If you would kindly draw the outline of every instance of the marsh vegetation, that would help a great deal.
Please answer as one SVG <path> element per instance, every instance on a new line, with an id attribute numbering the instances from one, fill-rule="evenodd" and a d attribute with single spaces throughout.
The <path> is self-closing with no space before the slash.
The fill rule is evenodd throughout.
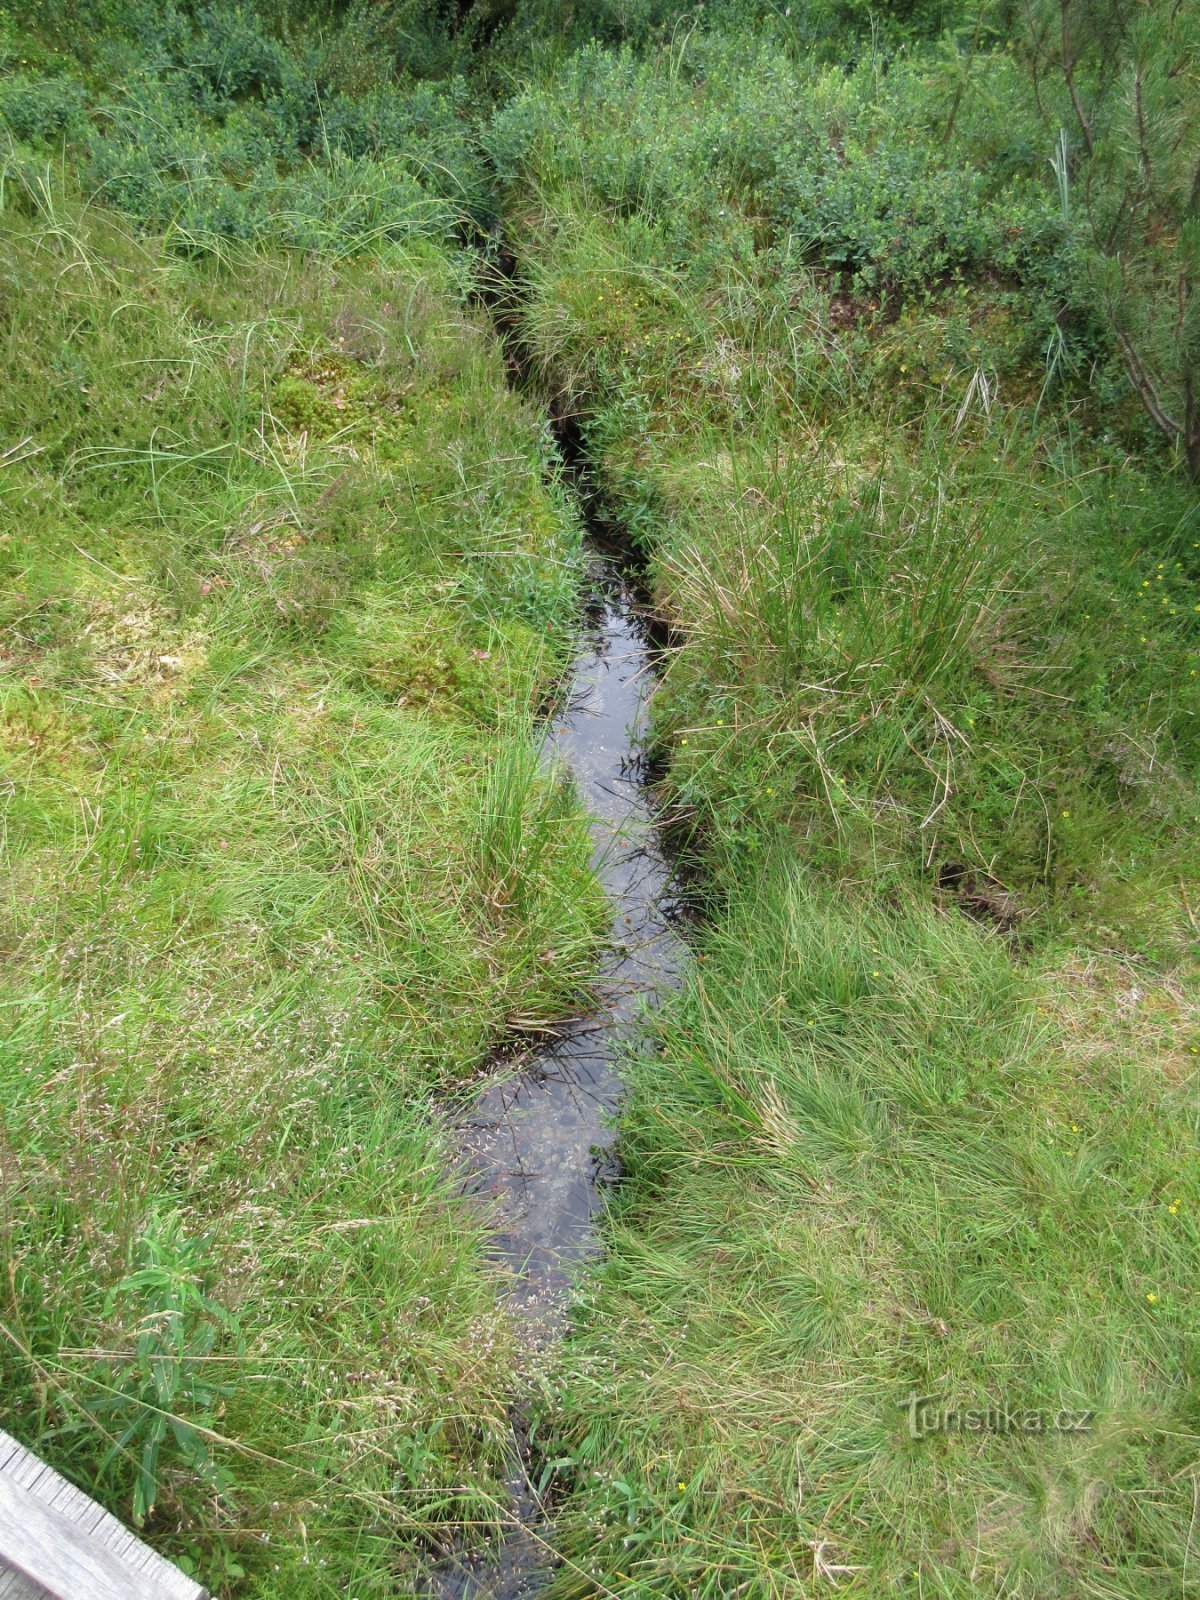
<path id="1" fill-rule="evenodd" d="M 547 1596 L 1179 1596 L 1195 1573 L 1197 1208 L 1196 765 L 1200 673 L 1200 88 L 1195 8 L 978 4 L 585 4 L 42 5 L 0 9 L 0 631 L 0 1421 L 222 1594 L 298 1600 L 418 1594 L 445 1550 L 496 1547 L 510 1518 L 511 1406 L 520 1401 L 554 1513 Z M 612 941 L 586 794 L 542 749 L 586 630 L 584 515 L 551 421 L 579 447 L 589 509 L 622 534 L 667 643 L 642 739 L 659 823 L 700 904 L 686 974 L 624 1052 L 614 1185 L 562 1339 L 532 1375 L 494 1254 L 495 1216 L 460 1184 L 453 1118 L 510 1043 L 585 1013 Z M 903 1403 L 915 1392 L 958 1406 L 1095 1413 L 1087 1431 L 909 1435 Z"/>

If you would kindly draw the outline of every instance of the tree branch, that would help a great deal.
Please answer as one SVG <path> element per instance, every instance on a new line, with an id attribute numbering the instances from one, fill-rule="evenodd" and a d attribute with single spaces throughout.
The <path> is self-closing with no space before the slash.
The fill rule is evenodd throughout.
<path id="1" fill-rule="evenodd" d="M 1137 352 L 1128 334 L 1116 328 L 1116 336 L 1121 352 L 1127 375 L 1148 413 L 1164 435 L 1173 442 L 1183 435 L 1183 426 L 1167 412 L 1156 387 L 1153 377 Z"/>
<path id="2" fill-rule="evenodd" d="M 1094 136 L 1090 122 L 1083 108 L 1074 79 L 1074 58 L 1070 35 L 1069 16 L 1071 0 L 1061 0 L 1062 56 L 1064 75 L 1074 109 L 1082 131 L 1086 150 L 1090 158 L 1094 153 Z"/>

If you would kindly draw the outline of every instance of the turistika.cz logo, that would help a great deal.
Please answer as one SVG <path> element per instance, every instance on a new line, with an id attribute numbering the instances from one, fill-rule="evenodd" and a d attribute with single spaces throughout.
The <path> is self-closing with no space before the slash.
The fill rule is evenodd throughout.
<path id="1" fill-rule="evenodd" d="M 899 1404 L 906 1414 L 909 1438 L 920 1439 L 937 1434 L 990 1434 L 1036 1436 L 1057 1433 L 1090 1432 L 1094 1426 L 1095 1411 L 1081 1409 L 1017 1408 L 990 1404 L 980 1407 L 963 1407 L 947 1402 L 943 1396 L 911 1394 Z"/>

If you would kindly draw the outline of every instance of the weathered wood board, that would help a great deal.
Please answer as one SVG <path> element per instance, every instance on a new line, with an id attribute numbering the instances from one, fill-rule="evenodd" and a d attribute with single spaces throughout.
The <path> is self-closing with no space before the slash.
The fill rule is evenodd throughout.
<path id="1" fill-rule="evenodd" d="M 137 1539 L 124 1525 L 0 1429 L 0 1600 L 209 1600 L 203 1587 Z"/>

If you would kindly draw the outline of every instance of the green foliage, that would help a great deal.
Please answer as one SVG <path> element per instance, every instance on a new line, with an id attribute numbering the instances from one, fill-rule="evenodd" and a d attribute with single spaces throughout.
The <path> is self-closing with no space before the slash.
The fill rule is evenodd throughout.
<path id="1" fill-rule="evenodd" d="M 581 1004 L 604 920 L 575 791 L 544 769 L 535 719 L 562 679 L 581 582 L 580 518 L 545 423 L 511 394 L 464 243 L 489 230 L 526 379 L 580 426 L 595 494 L 641 549 L 655 607 L 674 627 L 650 714 L 665 819 L 700 876 L 710 915 L 681 992 L 664 995 L 620 1131 L 624 1174 L 564 1352 L 539 1352 L 536 1428 L 559 1475 L 556 1593 L 768 1595 L 835 1582 L 847 1593 L 1178 1594 L 1197 1437 L 1186 1299 L 1197 1256 L 1188 1168 L 1197 1023 L 1180 958 L 1194 931 L 1200 526 L 1193 489 L 1154 455 L 1146 383 L 1172 418 L 1192 360 L 1194 25 L 1182 8 L 1033 7 L 1024 57 L 997 12 L 912 3 L 586 3 L 43 4 L 33 26 L 0 9 L 3 270 L 0 501 L 0 810 L 7 874 L 1 912 L 0 1417 L 222 1593 L 300 1600 L 416 1592 L 432 1551 L 502 1533 L 520 1353 L 432 1106 L 472 1076 L 511 1024 L 547 1028 Z M 1098 1408 L 1086 1438 L 906 1439 L 903 1396 L 946 1389 L 948 1402 Z"/>
<path id="2" fill-rule="evenodd" d="M 960 0 L 826 0 L 815 8 L 823 26 L 848 49 L 855 44 L 864 51 L 868 39 L 876 50 L 882 47 L 893 49 L 918 39 L 936 38 L 960 22 L 965 9 Z"/>
<path id="3" fill-rule="evenodd" d="M 63 136 L 78 132 L 82 124 L 86 96 L 82 83 L 68 76 L 38 78 L 15 74 L 0 81 L 0 120 L 15 140 L 30 144 L 52 143 Z"/>
<path id="4" fill-rule="evenodd" d="M 896 152 L 885 146 L 876 152 L 846 152 L 828 169 L 797 170 L 785 180 L 793 235 L 812 239 L 811 251 L 830 269 L 852 273 L 865 288 L 882 284 L 917 289 L 947 274 L 994 264 L 997 255 L 981 201 L 982 184 L 977 174 L 961 170 L 930 173 L 925 152 Z"/>
<path id="5" fill-rule="evenodd" d="M 395 86 L 406 8 L 355 7 L 325 33 L 289 46 L 250 10 L 222 4 L 186 11 L 176 7 L 136 9 L 108 31 L 110 62 L 105 87 L 87 94 L 75 77 L 13 78 L 0 88 L 0 115 L 18 140 L 34 143 L 66 136 L 80 151 L 83 184 L 148 229 L 171 228 L 182 249 L 220 251 L 223 243 L 263 239 L 339 255 L 429 236 L 447 241 L 491 220 L 491 187 L 468 132 L 463 84 Z"/>
<path id="6" fill-rule="evenodd" d="M 966 1595 L 1009 1588 L 1069 1600 L 1090 1588 L 1166 1597 L 1181 1581 L 1193 1508 L 1188 1478 L 1200 1431 L 1195 1395 L 1177 1377 L 1194 1362 L 1187 1316 L 1199 1195 L 1175 1093 L 1195 1013 L 1179 992 L 1149 980 L 1136 1016 L 1114 1012 L 1106 985 L 1127 980 L 1118 968 L 1014 965 L 998 940 L 892 889 L 883 904 L 858 886 L 816 878 L 789 848 L 730 881 L 720 920 L 699 937 L 696 967 L 656 1028 L 657 1047 L 629 1064 L 633 1085 L 621 1146 L 627 1177 L 609 1220 L 609 1250 L 585 1301 L 552 1421 L 571 1494 L 560 1523 L 567 1555 L 618 1594 L 770 1595 L 803 1562 L 848 1594 Z M 1041 1435 L 1001 1429 L 909 1437 L 904 1402 L 915 1391 L 951 1408 L 1045 1413 Z M 1064 1409 L 1094 1413 L 1084 1432 L 1056 1433 L 1053 1419 Z M 580 1594 L 568 1561 L 551 1593 Z"/>
<path id="7" fill-rule="evenodd" d="M 989 162 L 976 164 L 970 150 L 950 142 L 938 150 L 928 102 L 928 74 L 923 66 L 893 68 L 882 89 L 869 64 L 851 72 L 792 62 L 773 45 L 719 37 L 691 40 L 670 65 L 590 49 L 572 58 L 548 89 L 529 91 L 498 112 L 487 142 L 500 174 L 546 186 L 571 184 L 593 205 L 622 214 L 635 213 L 662 227 L 670 260 L 682 265 L 691 258 L 715 219 L 746 213 L 758 241 L 845 275 L 854 290 L 922 293 L 954 276 L 990 273 L 1019 284 L 1037 273 L 1056 272 L 1063 227 L 1044 184 L 1013 178 L 998 183 Z"/>
<path id="8" fill-rule="evenodd" d="M 451 22 L 453 7 L 440 0 L 353 0 L 349 4 L 334 8 L 336 14 L 326 24 L 316 42 L 314 72 L 328 92 L 357 95 L 387 87 L 400 72 L 417 77 L 441 77 L 457 66 L 461 53 L 456 47 Z M 297 21 L 302 29 L 310 19 L 309 8 L 301 4 Z"/>
<path id="9" fill-rule="evenodd" d="M 480 163 L 469 121 L 470 110 L 463 81 L 457 79 L 444 86 L 415 85 L 403 96 L 393 89 L 375 90 L 355 100 L 341 95 L 323 105 L 321 117 L 321 143 L 329 151 L 343 151 L 351 157 L 404 160 L 428 189 L 481 222 L 488 220 L 492 201 L 488 181 Z"/>
<path id="10" fill-rule="evenodd" d="M 546 630 L 576 602 L 580 527 L 565 511 L 541 421 L 506 390 L 501 358 L 464 305 L 457 265 L 430 243 L 367 264 L 248 250 L 197 259 L 34 181 L 3 216 L 3 430 L 20 443 L 0 464 L 0 803 L 3 831 L 0 1231 L 7 1268 L 0 1290 L 0 1420 L 223 1591 L 316 1600 L 343 1586 L 378 1599 L 417 1583 L 427 1541 L 495 1525 L 507 1480 L 512 1338 L 484 1264 L 479 1214 L 457 1200 L 434 1098 L 476 1071 L 515 1014 L 543 1026 L 576 1006 L 605 918 L 578 804 L 540 768 L 531 721 L 563 669 L 570 630 Z"/>
<path id="11" fill-rule="evenodd" d="M 668 0 L 584 0 L 566 7 L 551 0 L 477 0 L 463 10 L 456 38 L 475 50 L 481 72 L 526 74 L 534 67 L 559 68 L 571 53 L 594 41 L 607 46 L 627 46 L 640 53 L 686 48 L 696 35 L 740 35 L 769 39 L 795 53 L 810 52 L 841 61 L 885 57 L 959 24 L 964 8 L 960 0 L 816 0 L 792 5 L 779 0 L 708 0 L 699 7 Z"/>
<path id="12" fill-rule="evenodd" d="M 1200 96 L 1195 85 L 1200 64 L 1200 27 L 1193 7 L 1152 5 L 1131 12 L 1092 0 L 1070 0 L 1061 5 L 1031 9 L 1025 49 L 1037 84 L 1047 142 L 1055 138 L 1055 160 L 1063 207 L 1076 229 L 1082 271 L 1074 293 L 1101 320 L 1118 351 L 1128 379 L 1154 426 L 1178 449 L 1192 478 L 1200 482 L 1200 174 L 1195 158 L 1200 142 Z"/>
<path id="13" fill-rule="evenodd" d="M 181 1468 L 218 1494 L 227 1495 L 233 1486 L 230 1473 L 215 1468 L 207 1434 L 215 1422 L 218 1403 L 233 1393 L 233 1384 L 220 1378 L 221 1365 L 246 1353 L 237 1320 L 208 1291 L 215 1269 L 207 1243 L 187 1238 L 178 1212 L 161 1217 L 151 1216 L 137 1243 L 133 1269 L 106 1294 L 104 1313 L 134 1346 L 130 1357 L 113 1361 L 100 1379 L 104 1392 L 92 1405 L 89 1426 L 96 1417 L 116 1435 L 100 1469 L 102 1474 L 116 1457 L 131 1456 L 137 1463 L 132 1502 L 133 1521 L 140 1527 L 155 1508 L 163 1466 L 173 1455 Z"/>

